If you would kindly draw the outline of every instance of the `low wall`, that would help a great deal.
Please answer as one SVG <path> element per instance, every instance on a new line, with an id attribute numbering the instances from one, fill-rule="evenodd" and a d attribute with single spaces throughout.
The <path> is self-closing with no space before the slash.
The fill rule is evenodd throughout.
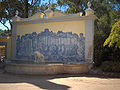
<path id="1" fill-rule="evenodd" d="M 39 75 L 47 75 L 62 74 L 77 74 L 84 73 L 88 73 L 92 65 L 93 64 L 47 64 L 43 65 L 37 64 L 7 64 L 5 68 L 6 71 L 10 73 L 19 74 L 24 74 Z"/>

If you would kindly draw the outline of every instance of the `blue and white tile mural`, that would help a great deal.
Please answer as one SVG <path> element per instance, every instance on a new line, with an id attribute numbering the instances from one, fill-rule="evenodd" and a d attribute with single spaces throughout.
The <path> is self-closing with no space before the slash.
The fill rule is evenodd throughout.
<path id="1" fill-rule="evenodd" d="M 56 33 L 55 33 L 51 31 L 48 30 L 50 29 L 45 29 L 42 33 L 41 31 L 38 35 L 36 32 L 34 32 L 31 34 L 26 34 L 21 36 L 21 38 L 18 34 L 17 39 L 17 45 L 16 58 L 21 59 L 34 59 L 34 52 L 37 51 L 38 51 L 44 55 L 45 59 L 45 61 L 55 61 L 62 62 L 60 61 L 65 62 L 77 62 L 84 61 L 85 57 L 85 36 L 84 38 L 83 33 L 80 33 L 80 36 L 74 33 L 70 32 L 65 32 L 59 31 Z"/>

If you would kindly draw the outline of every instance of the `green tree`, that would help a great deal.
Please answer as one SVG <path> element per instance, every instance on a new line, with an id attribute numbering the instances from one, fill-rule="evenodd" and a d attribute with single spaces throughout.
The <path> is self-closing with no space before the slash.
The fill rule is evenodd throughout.
<path id="1" fill-rule="evenodd" d="M 87 2 L 90 0 L 58 0 L 58 2 L 57 2 L 60 7 L 66 7 L 64 6 L 68 7 L 66 11 L 64 12 L 67 13 L 71 13 L 71 14 L 80 12 L 84 12 L 84 11 L 87 7 Z"/>
<path id="2" fill-rule="evenodd" d="M 11 21 L 12 18 L 15 15 L 15 11 L 19 9 L 19 10 L 24 10 L 21 8 L 22 7 L 22 4 L 18 0 L 3 0 L 0 2 L 0 23 L 3 24 L 9 30 L 8 26 L 6 24 L 7 21 L 10 23 L 10 25 L 13 25 L 11 24 L 12 21 Z M 19 4 L 19 6 L 18 5 Z M 21 6 L 21 7 L 20 7 Z"/>
<path id="3" fill-rule="evenodd" d="M 0 3 L 0 23 L 4 25 L 7 29 L 8 30 L 9 30 L 8 25 L 7 27 L 6 22 L 9 22 L 12 29 L 12 19 L 15 15 L 16 10 L 20 11 L 19 12 L 19 16 L 23 18 L 28 17 L 28 11 L 32 10 L 33 12 L 35 8 L 33 8 L 40 5 L 40 1 L 42 0 L 1 0 Z"/>
<path id="4" fill-rule="evenodd" d="M 112 27 L 111 32 L 109 36 L 104 43 L 104 46 L 107 45 L 110 47 L 114 46 L 114 45 L 119 48 L 120 48 L 120 18 Z"/>

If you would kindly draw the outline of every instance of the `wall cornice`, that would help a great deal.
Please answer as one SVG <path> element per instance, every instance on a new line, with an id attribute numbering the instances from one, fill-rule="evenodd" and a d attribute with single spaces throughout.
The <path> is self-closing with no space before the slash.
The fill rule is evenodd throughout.
<path id="1" fill-rule="evenodd" d="M 21 24 L 31 24 L 40 23 L 44 23 L 57 22 L 69 21 L 73 21 L 86 20 L 91 20 L 91 19 L 95 20 L 97 17 L 95 15 L 85 16 L 71 15 L 70 16 L 56 17 L 54 17 L 42 19 L 41 18 L 39 19 L 27 20 L 15 21 L 12 23 Z"/>

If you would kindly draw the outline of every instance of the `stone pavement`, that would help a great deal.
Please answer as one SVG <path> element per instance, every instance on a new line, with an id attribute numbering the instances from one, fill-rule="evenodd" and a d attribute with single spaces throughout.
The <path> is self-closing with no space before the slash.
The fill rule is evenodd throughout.
<path id="1" fill-rule="evenodd" d="M 38 76 L 33 75 L 35 76 L 25 75 L 16 75 L 2 72 L 4 71 L 2 70 L 0 70 L 0 90 L 120 90 L 120 78 L 112 78 L 99 76 L 89 75 L 83 75 L 85 74 L 77 75 L 60 75 L 46 76 L 42 76 L 36 75 Z"/>

